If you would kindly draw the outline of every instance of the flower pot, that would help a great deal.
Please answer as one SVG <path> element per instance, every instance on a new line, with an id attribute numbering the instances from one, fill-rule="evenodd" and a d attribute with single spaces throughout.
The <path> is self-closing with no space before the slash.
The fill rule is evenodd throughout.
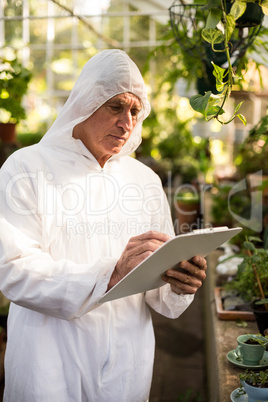
<path id="1" fill-rule="evenodd" d="M 244 381 L 241 381 L 242 385 L 244 388 L 248 396 L 248 402 L 257 402 L 255 401 L 262 402 L 267 402 L 268 398 L 268 388 L 260 388 L 253 386 L 249 384 Z"/>
<path id="2" fill-rule="evenodd" d="M 264 305 L 258 305 L 255 303 L 259 300 L 256 300 L 252 302 L 250 306 L 254 314 L 259 330 L 262 335 L 268 334 L 264 332 L 266 331 L 264 330 L 268 330 L 268 311 L 266 310 Z"/>
<path id="3" fill-rule="evenodd" d="M 0 123 L 0 140 L 4 143 L 10 143 L 14 144 L 16 141 L 16 124 L 12 123 Z"/>
<path id="4" fill-rule="evenodd" d="M 246 9 L 244 13 L 241 17 L 236 20 L 236 27 L 240 28 L 249 27 L 253 27 L 261 24 L 264 17 L 264 12 L 263 14 L 262 9 L 257 2 L 255 3 L 247 3 L 247 5 Z M 230 12 L 232 4 L 231 5 L 231 0 L 227 0 L 226 3 L 226 10 L 227 14 Z"/>
<path id="5" fill-rule="evenodd" d="M 177 200 L 176 209 L 177 226 L 177 229 L 178 233 L 186 233 L 190 232 L 194 229 L 196 229 L 199 227 L 198 223 L 198 219 L 200 215 L 200 205 L 199 201 L 189 202 L 181 201 Z"/>
<path id="6" fill-rule="evenodd" d="M 252 334 L 244 334 L 246 335 L 241 335 L 237 337 L 238 346 L 236 350 L 236 354 L 240 357 L 245 365 L 249 365 L 251 366 L 258 365 L 263 357 L 267 343 L 267 339 L 264 337 Z M 258 343 L 256 340 L 259 340 L 263 342 L 263 344 Z M 248 341 L 251 340 L 251 342 Z"/>

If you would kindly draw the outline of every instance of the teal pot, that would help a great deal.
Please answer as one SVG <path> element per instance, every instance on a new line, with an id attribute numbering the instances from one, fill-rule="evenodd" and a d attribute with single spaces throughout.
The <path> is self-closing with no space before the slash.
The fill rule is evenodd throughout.
<path id="1" fill-rule="evenodd" d="M 244 388 L 248 396 L 248 402 L 257 402 L 255 401 L 262 402 L 267 402 L 268 400 L 268 388 L 261 388 L 255 387 L 249 384 L 244 381 L 241 381 L 242 385 Z"/>
<path id="2" fill-rule="evenodd" d="M 262 9 L 257 2 L 253 3 L 247 3 L 247 7 L 244 13 L 241 17 L 236 20 L 236 27 L 240 28 L 247 27 L 252 27 L 260 25 L 262 23 L 264 16 L 264 12 L 263 14 Z M 226 0 L 226 10 L 227 14 L 229 13 L 232 5 L 230 0 Z"/>
<path id="3" fill-rule="evenodd" d="M 259 300 L 256 300 L 252 302 L 250 306 L 254 314 L 259 331 L 262 335 L 267 335 L 268 329 L 268 311 L 266 310 L 264 305 L 258 305 L 255 303 Z"/>

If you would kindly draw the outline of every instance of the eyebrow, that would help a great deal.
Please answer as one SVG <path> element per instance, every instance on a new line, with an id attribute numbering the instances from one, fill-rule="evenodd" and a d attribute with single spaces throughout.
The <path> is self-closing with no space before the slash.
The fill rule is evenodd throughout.
<path id="1" fill-rule="evenodd" d="M 111 99 L 106 102 L 108 104 L 117 103 L 115 104 L 121 105 L 125 105 L 128 103 L 122 99 L 118 98 L 116 99 Z M 136 100 L 137 104 L 134 104 L 133 107 L 138 109 L 140 112 L 142 109 L 142 105 L 141 103 L 138 99 Z"/>

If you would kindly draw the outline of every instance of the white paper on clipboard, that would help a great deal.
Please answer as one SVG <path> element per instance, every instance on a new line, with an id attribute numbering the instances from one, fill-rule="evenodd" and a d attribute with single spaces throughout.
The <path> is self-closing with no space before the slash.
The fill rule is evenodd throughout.
<path id="1" fill-rule="evenodd" d="M 240 232 L 242 228 L 217 227 L 213 228 L 196 230 L 190 233 L 178 235 L 168 241 L 162 246 L 157 249 L 153 254 L 148 257 L 136 267 L 111 289 L 100 299 L 99 304 L 146 291 L 160 287 L 166 284 L 161 278 L 167 269 L 171 268 L 183 260 L 188 260 L 197 255 L 205 257 L 211 252 L 219 247 Z"/>

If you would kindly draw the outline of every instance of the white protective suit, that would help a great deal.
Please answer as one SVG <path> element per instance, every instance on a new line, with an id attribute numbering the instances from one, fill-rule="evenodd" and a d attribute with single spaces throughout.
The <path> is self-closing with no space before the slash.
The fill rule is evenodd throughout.
<path id="1" fill-rule="evenodd" d="M 52 127 L 38 144 L 16 151 L 3 165 L 0 176 L 0 203 L 1 207 L 0 224 L 0 289 L 11 302 L 8 324 L 8 340 L 5 363 L 6 375 L 5 402 L 89 402 L 139 402 L 148 400 L 151 381 L 154 355 L 154 334 L 148 305 L 158 312 L 170 318 L 176 318 L 185 310 L 193 299 L 192 295 L 179 296 L 172 292 L 168 284 L 155 290 L 98 305 L 98 301 L 105 293 L 113 270 L 130 237 L 152 230 L 173 234 L 172 224 L 168 204 L 158 176 L 147 167 L 130 156 L 140 143 L 142 122 L 149 113 L 150 109 L 143 80 L 137 67 L 124 52 L 117 50 L 105 50 L 87 61 L 66 103 Z M 143 107 L 139 114 L 137 124 L 129 140 L 118 155 L 111 157 L 102 168 L 80 140 L 72 138 L 72 129 L 78 123 L 84 120 L 111 97 L 124 92 L 132 92 L 141 99 Z"/>

